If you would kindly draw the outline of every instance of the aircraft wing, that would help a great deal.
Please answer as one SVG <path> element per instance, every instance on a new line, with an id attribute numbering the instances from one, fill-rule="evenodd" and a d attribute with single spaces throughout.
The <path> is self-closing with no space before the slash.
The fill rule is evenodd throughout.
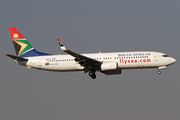
<path id="1" fill-rule="evenodd" d="M 68 54 L 69 54 L 74 57 L 76 58 L 74 60 L 80 64 L 82 66 L 87 67 L 85 68 L 90 67 L 91 67 L 99 66 L 103 63 L 97 60 L 95 60 L 91 58 L 84 56 L 80 54 L 78 54 L 74 52 L 72 52 L 72 51 L 67 49 L 60 40 L 61 39 L 57 39 L 61 49 L 62 50 Z"/>

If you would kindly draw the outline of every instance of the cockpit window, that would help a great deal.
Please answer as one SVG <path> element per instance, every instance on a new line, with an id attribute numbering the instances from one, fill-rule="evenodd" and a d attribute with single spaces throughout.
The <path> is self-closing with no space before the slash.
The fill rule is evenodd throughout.
<path id="1" fill-rule="evenodd" d="M 162 55 L 162 57 L 169 57 L 169 55 Z"/>

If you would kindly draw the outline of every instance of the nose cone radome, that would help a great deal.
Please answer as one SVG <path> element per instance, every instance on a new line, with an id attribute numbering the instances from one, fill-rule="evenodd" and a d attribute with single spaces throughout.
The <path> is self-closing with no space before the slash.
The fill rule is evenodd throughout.
<path id="1" fill-rule="evenodd" d="M 176 62 L 176 59 L 172 58 L 170 58 L 171 65 L 172 64 Z"/>

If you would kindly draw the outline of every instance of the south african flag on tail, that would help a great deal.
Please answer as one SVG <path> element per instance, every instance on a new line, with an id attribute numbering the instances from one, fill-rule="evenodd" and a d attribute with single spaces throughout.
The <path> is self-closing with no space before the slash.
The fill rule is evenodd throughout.
<path id="1" fill-rule="evenodd" d="M 25 57 L 40 56 L 49 55 L 51 54 L 47 54 L 45 53 L 39 52 L 27 41 L 15 27 L 11 28 L 9 28 L 10 33 L 14 46 L 16 53 L 17 56 L 20 57 Z"/>

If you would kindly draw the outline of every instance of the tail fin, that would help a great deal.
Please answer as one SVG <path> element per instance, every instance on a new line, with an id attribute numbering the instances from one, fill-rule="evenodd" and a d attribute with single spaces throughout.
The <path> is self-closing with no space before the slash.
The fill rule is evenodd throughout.
<path id="1" fill-rule="evenodd" d="M 21 34 L 15 27 L 13 28 L 9 28 L 10 33 L 12 38 L 15 50 L 18 57 L 29 57 L 36 56 L 51 55 L 49 54 L 44 53 L 40 52 L 39 52 L 36 50 L 34 48 Z"/>

